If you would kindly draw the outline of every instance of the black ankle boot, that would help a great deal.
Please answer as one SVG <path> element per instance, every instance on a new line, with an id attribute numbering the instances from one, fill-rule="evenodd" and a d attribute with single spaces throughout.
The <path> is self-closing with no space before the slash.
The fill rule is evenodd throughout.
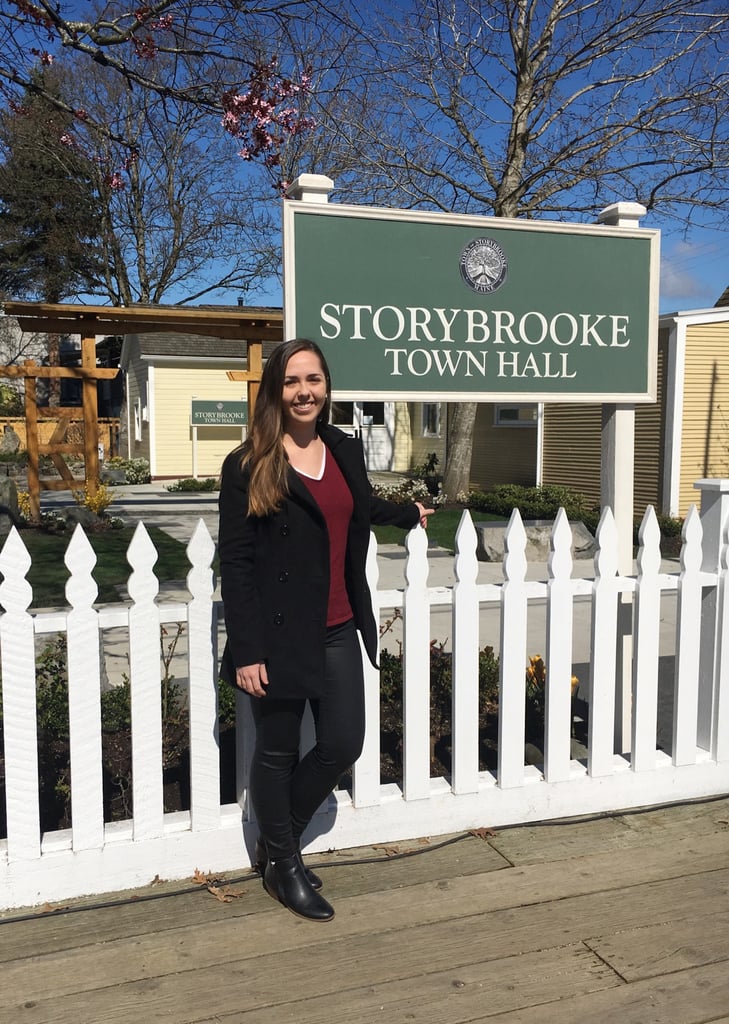
<path id="1" fill-rule="evenodd" d="M 262 877 L 268 862 L 268 856 L 266 847 L 261 835 L 256 839 L 255 852 L 255 861 L 253 866 Z M 297 855 L 301 863 L 306 876 L 311 886 L 318 891 L 322 888 L 323 884 L 322 879 L 312 870 L 304 864 L 300 849 L 297 849 Z"/>
<path id="2" fill-rule="evenodd" d="M 327 921 L 333 919 L 334 911 L 330 904 L 313 888 L 307 879 L 299 857 L 296 853 L 288 857 L 268 861 L 263 876 L 263 883 L 267 892 L 292 912 L 303 918 L 313 921 Z"/>

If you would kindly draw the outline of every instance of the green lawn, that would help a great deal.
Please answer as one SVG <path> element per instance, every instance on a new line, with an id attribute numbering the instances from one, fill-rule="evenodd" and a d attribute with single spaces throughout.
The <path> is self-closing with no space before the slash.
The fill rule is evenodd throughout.
<path id="1" fill-rule="evenodd" d="M 21 531 L 21 537 L 31 556 L 32 564 L 28 577 L 33 589 L 32 608 L 66 605 L 65 586 L 69 574 L 64 561 L 65 552 L 71 537 L 70 532 L 56 534 L 29 528 Z M 131 569 L 125 557 L 134 532 L 133 527 L 86 533 L 97 557 L 97 562 L 92 573 L 98 587 L 97 603 L 118 602 L 120 598 L 119 588 L 127 582 Z M 184 580 L 190 568 L 183 543 L 173 538 L 157 527 L 147 526 L 147 530 L 159 556 L 154 568 L 155 574 L 160 581 Z M 441 509 L 428 519 L 428 537 L 440 546 L 451 551 L 455 551 L 455 533 L 462 515 L 462 509 Z M 406 532 L 393 527 L 374 527 L 378 543 L 403 543 Z M 500 518 L 478 513 L 478 519 Z"/>
<path id="2" fill-rule="evenodd" d="M 455 534 L 464 510 L 459 509 L 440 509 L 429 517 L 427 530 L 429 539 L 451 552 L 455 552 Z M 374 526 L 373 530 L 379 544 L 390 543 L 398 544 L 403 543 L 406 532 L 395 527 L 388 527 Z M 501 520 L 502 517 L 480 512 L 472 513 L 474 519 L 479 521 L 490 520 Z"/>
<path id="3" fill-rule="evenodd" d="M 71 537 L 70 532 L 56 534 L 31 528 L 22 530 L 20 535 L 33 561 L 28 577 L 33 589 L 32 608 L 65 605 L 65 585 L 69 574 L 64 561 L 65 552 Z M 125 557 L 135 529 L 126 527 L 121 529 L 111 529 L 97 532 L 89 531 L 87 537 L 98 558 L 92 574 L 98 586 L 97 602 L 104 603 L 120 601 L 118 586 L 127 582 L 131 569 Z M 158 560 L 153 568 L 160 581 L 181 580 L 185 578 L 190 568 L 183 543 L 174 539 L 158 528 L 147 525 L 147 532 L 158 553 Z"/>

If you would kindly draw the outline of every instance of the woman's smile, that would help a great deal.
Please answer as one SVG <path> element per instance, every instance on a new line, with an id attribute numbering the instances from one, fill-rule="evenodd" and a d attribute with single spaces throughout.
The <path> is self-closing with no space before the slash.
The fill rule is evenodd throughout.
<path id="1" fill-rule="evenodd" d="M 303 350 L 294 354 L 287 363 L 283 386 L 282 405 L 285 428 L 292 423 L 315 422 L 325 405 L 327 394 L 327 382 L 321 363 L 316 353 L 307 350 Z"/>

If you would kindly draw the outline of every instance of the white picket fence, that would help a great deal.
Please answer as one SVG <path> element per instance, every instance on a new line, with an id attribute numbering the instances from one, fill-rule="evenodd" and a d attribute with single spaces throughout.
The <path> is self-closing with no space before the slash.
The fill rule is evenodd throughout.
<path id="1" fill-rule="evenodd" d="M 380 783 L 379 673 L 366 665 L 367 731 L 364 751 L 353 772 L 352 793 L 338 790 L 317 816 L 305 840 L 313 851 L 654 804 L 729 792 L 729 668 L 724 646 L 729 642 L 729 576 L 724 506 L 729 484 L 701 518 L 694 508 L 685 523 L 680 572 L 662 574 L 657 519 L 650 508 L 643 521 L 637 577 L 618 575 L 615 525 L 609 509 L 602 513 L 593 579 L 572 579 L 571 532 L 563 511 L 555 521 L 546 581 L 527 581 L 526 532 L 516 511 L 506 532 L 502 583 L 477 583 L 476 530 L 465 512 L 458 531 L 453 587 L 430 587 L 426 535 L 419 529 L 408 534 L 404 589 L 378 590 L 376 544 L 371 545 L 367 569 L 377 609 L 402 608 L 404 665 L 403 786 Z M 18 533 L 12 530 L 0 554 L 0 656 L 6 784 L 7 839 L 0 840 L 0 908 L 20 906 L 139 886 L 157 878 L 184 878 L 198 869 L 216 872 L 246 868 L 257 831 L 246 804 L 247 751 L 253 734 L 243 698 L 238 702 L 238 803 L 220 806 L 216 689 L 218 602 L 214 601 L 213 542 L 201 519 L 188 546 L 188 602 L 161 602 L 154 567 L 157 553 L 141 523 L 128 550 L 130 604 L 96 608 L 95 554 L 78 526 L 66 552 L 68 609 L 56 612 L 31 613 L 30 559 Z M 40 835 L 35 666 L 36 637 L 65 632 L 68 649 L 72 828 Z M 133 819 L 104 823 L 102 772 L 100 631 L 121 625 L 128 630 L 132 715 Z M 190 812 L 164 813 L 160 692 L 160 626 L 184 622 L 188 641 L 191 802 Z M 430 777 L 429 692 L 431 609 L 443 605 L 452 607 L 453 686 L 451 779 Z M 479 771 L 478 700 L 479 614 L 486 605 L 496 609 L 500 620 L 500 686 L 497 772 Z M 544 764 L 538 768 L 524 763 L 527 626 L 535 607 L 545 608 L 547 677 Z M 570 756 L 574 602 L 591 602 L 588 756 L 577 761 Z M 662 594 L 676 592 L 672 742 L 670 752 L 657 747 L 656 733 Z M 617 649 L 626 649 L 625 622 L 632 651 L 632 734 L 629 754 L 615 749 Z"/>

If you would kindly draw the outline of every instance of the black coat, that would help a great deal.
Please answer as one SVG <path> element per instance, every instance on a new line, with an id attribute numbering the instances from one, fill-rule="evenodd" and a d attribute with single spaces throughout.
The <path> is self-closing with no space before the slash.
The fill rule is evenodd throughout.
<path id="1" fill-rule="evenodd" d="M 219 502 L 219 547 L 221 583 L 227 636 L 221 675 L 230 682 L 235 681 L 235 668 L 265 662 L 269 681 L 267 694 L 279 698 L 317 697 L 322 693 L 326 623 L 329 587 L 329 543 L 325 520 L 311 493 L 292 468 L 288 472 L 289 494 L 278 512 L 264 517 L 247 516 L 249 471 L 240 467 L 240 450 L 232 452 L 224 461 Z M 332 426 L 319 426 L 319 433 L 340 468 L 352 494 L 354 508 L 347 541 L 345 580 L 356 626 L 360 630 L 369 659 L 375 664 L 378 635 L 364 570 L 371 524 L 389 524 L 408 529 L 416 525 L 420 516 L 415 504 L 399 505 L 373 496 L 366 471 L 361 442 Z"/>

